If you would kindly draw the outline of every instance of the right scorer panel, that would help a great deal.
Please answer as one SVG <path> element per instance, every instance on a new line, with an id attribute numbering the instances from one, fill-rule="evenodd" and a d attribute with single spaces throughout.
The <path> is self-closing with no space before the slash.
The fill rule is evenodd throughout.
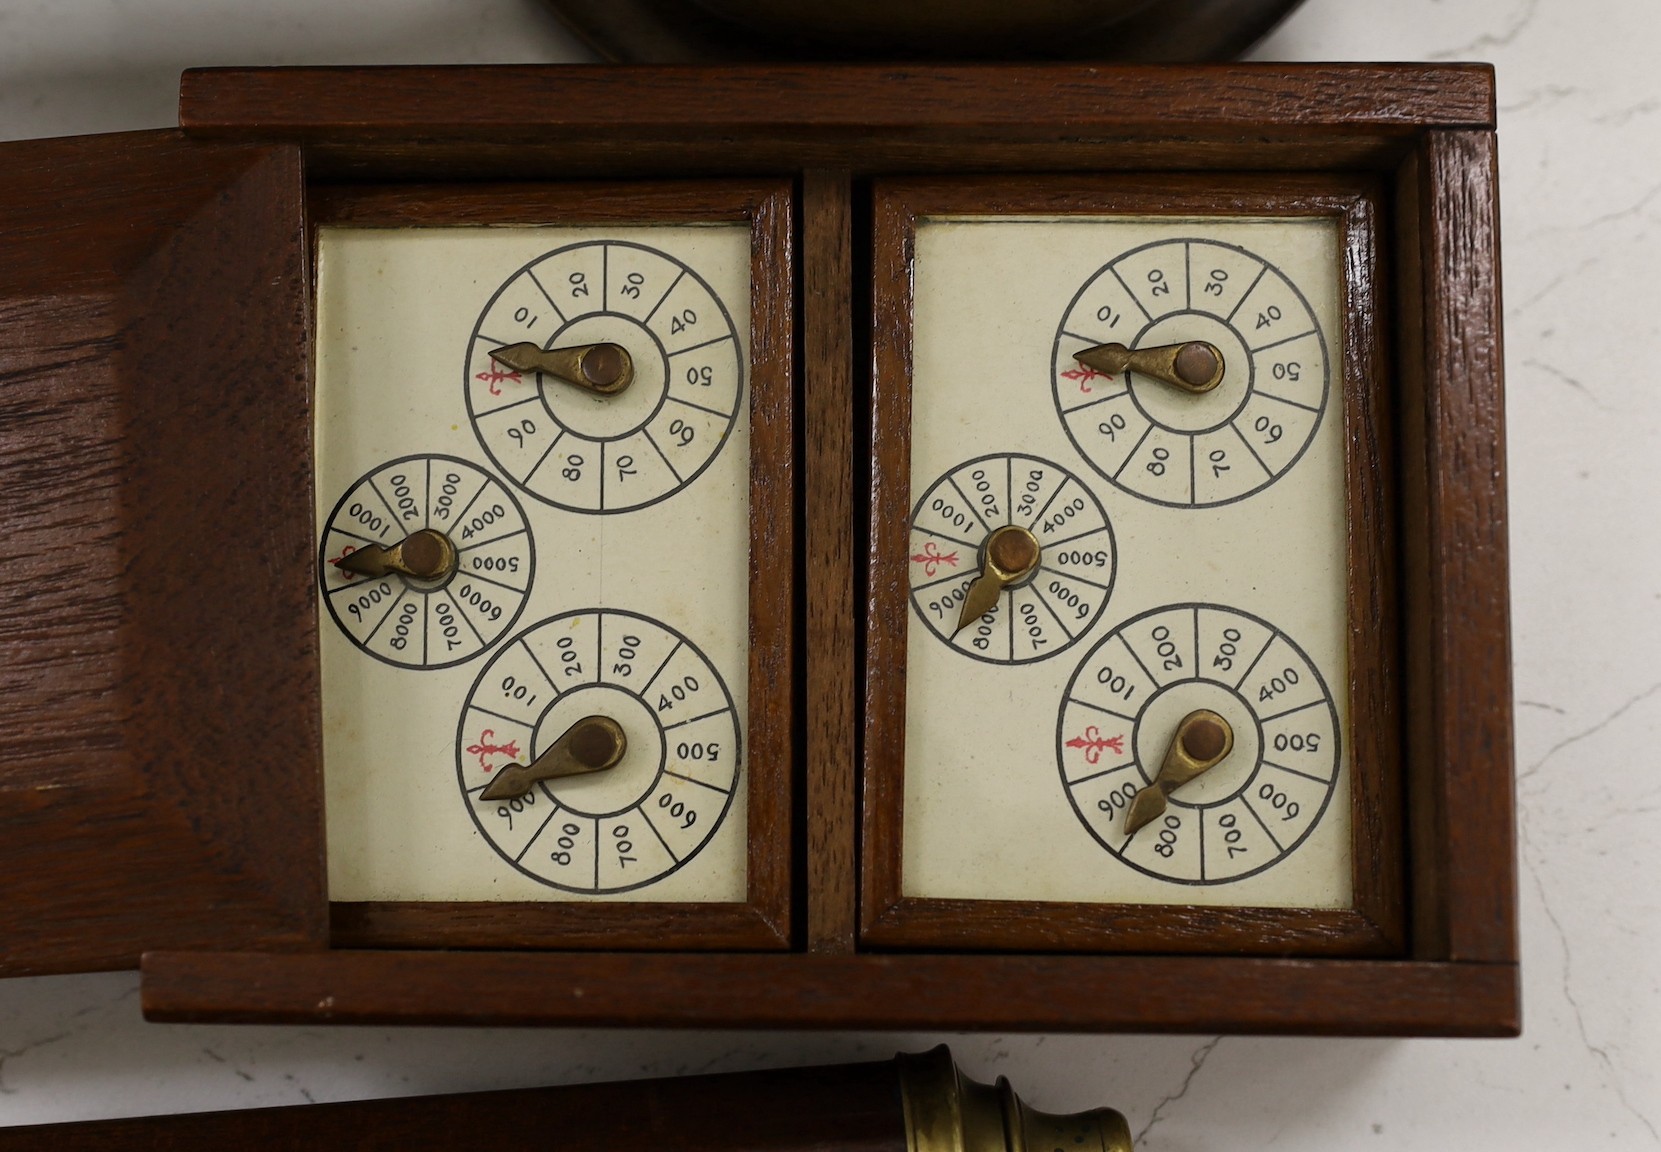
<path id="1" fill-rule="evenodd" d="M 1333 218 L 998 218 L 929 218 L 918 223 L 914 277 L 910 571 L 902 887 L 905 897 L 1323 908 L 1350 908 L 1349 688 L 1339 226 Z M 1124 826 L 1128 803 L 1156 774 L 1180 722 L 1196 708 L 1223 715 L 1234 737 L 1233 751 L 1213 769 L 1171 794 L 1165 814 L 1131 835 Z M 1135 373 L 1095 373 L 1072 358 L 1085 347 L 1119 341 L 1134 349 L 1202 340 L 1221 351 L 1224 381 L 1206 395 L 1186 394 Z M 1042 549 L 1041 566 L 968 627 L 955 629 L 989 534 L 1010 523 L 1030 530 Z"/>

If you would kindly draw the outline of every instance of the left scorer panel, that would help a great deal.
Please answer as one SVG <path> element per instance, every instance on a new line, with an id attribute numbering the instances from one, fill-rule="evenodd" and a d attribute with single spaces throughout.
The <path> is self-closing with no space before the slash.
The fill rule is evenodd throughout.
<path id="1" fill-rule="evenodd" d="M 600 227 L 320 227 L 317 250 L 316 479 L 329 894 L 334 901 L 627 900 L 739 903 L 746 895 L 748 621 L 750 228 L 744 224 Z M 481 792 L 508 763 L 529 764 L 589 715 L 608 716 L 622 726 L 628 746 L 617 765 L 593 776 L 546 779 L 515 800 L 482 800 Z M 602 396 L 536 371 L 514 371 L 490 359 L 490 349 L 518 341 L 553 349 L 608 343 L 627 349 L 634 373 L 626 391 Z M 404 547 L 404 571 L 350 575 L 333 562 L 356 551 Z"/>

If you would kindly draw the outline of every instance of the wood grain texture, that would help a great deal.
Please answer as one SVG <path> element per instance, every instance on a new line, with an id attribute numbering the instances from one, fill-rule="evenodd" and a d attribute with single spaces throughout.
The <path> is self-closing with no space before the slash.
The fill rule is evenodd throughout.
<path id="1" fill-rule="evenodd" d="M 1078 1032 L 1142 1031 L 1362 1035 L 1513 1035 L 1517 1028 L 1518 976 L 1515 965 L 1200 957 L 922 955 L 667 956 L 644 954 L 406 953 L 332 951 L 289 955 L 154 953 L 145 956 L 142 997 L 147 1019 L 263 1023 L 402 1023 L 773 1028 L 942 1029 Z"/>
<path id="2" fill-rule="evenodd" d="M 302 142 L 310 171 L 327 179 L 551 179 L 734 175 L 820 168 L 847 169 L 856 176 L 902 172 L 996 170 L 1099 172 L 1160 169 L 1395 168 L 1425 124 L 1485 128 L 1494 120 L 1494 78 L 1488 65 L 1322 65 L 1127 66 L 1066 65 L 906 66 L 593 67 L 212 69 L 186 72 L 182 83 L 180 121 L 192 135 Z"/>
<path id="3" fill-rule="evenodd" d="M 1515 960 L 1518 955 L 1513 761 L 1496 146 L 1490 133 L 1430 132 L 1397 184 L 1404 222 L 1400 240 L 1404 454 L 1404 618 L 1407 623 L 1408 741 L 1416 954 L 1486 962 Z"/>
<path id="4" fill-rule="evenodd" d="M 324 940 L 317 683 L 310 533 L 309 313 L 304 268 L 300 158 L 297 149 L 192 143 L 174 131 L 5 145 L 0 187 L 0 481 L 8 540 L 0 569 L 0 903 L 10 911 L 0 950 L 0 974 L 132 967 L 144 947 L 314 947 Z M 225 569 L 215 550 L 232 539 L 248 547 L 238 569 Z M 231 321 L 225 301 L 258 301 Z"/>
<path id="5" fill-rule="evenodd" d="M 806 605 L 806 734 L 805 825 L 806 945 L 811 952 L 850 952 L 854 950 L 856 905 L 857 733 L 853 677 L 857 622 L 854 589 L 853 423 L 852 189 L 847 172 L 812 170 L 802 179 L 802 398 L 805 488 L 813 494 L 806 511 L 804 586 Z"/>
<path id="6" fill-rule="evenodd" d="M 332 943 L 338 947 L 777 949 L 791 945 L 792 823 L 794 781 L 795 581 L 781 578 L 778 558 L 795 556 L 795 257 L 793 188 L 783 181 L 742 181 L 607 184 L 328 185 L 314 187 L 309 201 L 312 226 L 412 227 L 466 224 L 618 224 L 747 221 L 751 224 L 750 396 L 749 713 L 744 745 L 748 779 L 747 897 L 743 903 L 569 902 L 344 902 L 331 905 Z"/>
<path id="7" fill-rule="evenodd" d="M 906 1152 L 905 1122 L 896 1064 L 883 1062 L 541 1088 L 0 1128 L 0 1152 L 23 1152 L 49 1146 L 59 1152 L 214 1152 L 238 1148 L 283 1152 L 330 1148 L 375 1152 L 431 1152 L 484 1145 L 506 1149 L 556 1147 L 563 1152 L 617 1152 L 620 1148 L 669 1152 Z"/>
<path id="8" fill-rule="evenodd" d="M 1236 64 L 1203 66 L 995 65 L 787 65 L 659 67 L 596 65 L 453 67 L 196 69 L 183 73 L 179 123 L 189 133 L 313 137 L 339 141 L 417 129 L 429 139 L 556 133 L 563 137 L 672 131 L 717 137 L 733 130 L 790 126 L 793 138 L 834 131 L 926 133 L 1008 127 L 1028 136 L 1039 124 L 1065 124 L 1077 135 L 1148 128 L 1166 135 L 1190 129 L 1247 131 L 1268 124 L 1327 124 L 1358 130 L 1416 131 L 1425 126 L 1491 128 L 1495 117 L 1491 66 L 1479 64 Z"/>
<path id="9" fill-rule="evenodd" d="M 1125 176 L 1105 178 L 1007 176 L 886 181 L 877 183 L 874 331 L 872 526 L 867 634 L 864 842 L 860 939 L 866 946 L 1050 950 L 1230 952 L 1246 955 L 1398 955 L 1405 948 L 1405 840 L 1401 821 L 1400 678 L 1389 466 L 1393 452 L 1380 311 L 1378 213 L 1385 189 L 1369 176 L 1315 175 Z M 912 325 L 912 263 L 917 218 L 932 215 L 1085 215 L 1327 216 L 1338 222 L 1343 349 L 1332 415 L 1343 420 L 1345 448 L 1352 838 L 1354 910 L 1233 909 L 1178 905 L 1115 905 L 1074 902 L 940 900 L 904 896 L 903 873 L 908 517 L 912 502 L 909 456 Z"/>

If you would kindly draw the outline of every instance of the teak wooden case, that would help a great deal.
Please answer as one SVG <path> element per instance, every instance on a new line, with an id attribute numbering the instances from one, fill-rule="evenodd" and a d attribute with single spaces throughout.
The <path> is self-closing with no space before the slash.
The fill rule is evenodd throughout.
<path id="1" fill-rule="evenodd" d="M 791 699 L 774 688 L 789 681 L 792 664 L 794 581 L 780 579 L 771 558 L 794 554 L 793 297 L 792 189 L 788 182 L 671 181 L 526 185 L 319 185 L 310 192 L 311 252 L 316 252 L 317 228 L 332 226 L 371 228 L 508 225 L 608 225 L 743 222 L 751 226 L 751 353 L 746 382 L 751 422 L 748 700 L 753 701 L 743 747 L 748 793 L 746 899 L 744 903 L 584 902 L 338 902 L 330 904 L 330 943 L 337 947 L 610 948 L 665 950 L 780 949 L 789 947 L 791 764 Z"/>
<path id="2" fill-rule="evenodd" d="M 966 177 L 874 182 L 870 531 L 860 940 L 877 947 L 971 948 L 1006 951 L 1227 952 L 1243 954 L 1364 956 L 1400 954 L 1404 938 L 1399 699 L 1392 491 L 1394 476 L 1388 395 L 1375 383 L 1389 379 L 1377 215 L 1385 188 L 1375 176 L 1291 174 L 1264 176 L 1170 174 L 1161 176 Z M 1330 217 L 1338 221 L 1343 356 L 1334 373 L 1333 413 L 1345 430 L 1351 745 L 1353 909 L 1329 910 L 907 898 L 902 889 L 908 594 L 908 529 L 912 506 L 910 449 L 914 248 L 920 218 L 1138 216 Z"/>
<path id="3" fill-rule="evenodd" d="M 143 951 L 145 1012 L 153 1019 L 1508 1035 L 1519 1028 L 1493 80 L 1478 66 L 522 67 L 218 70 L 186 74 L 179 131 L 7 145 L 0 177 L 0 491 L 12 546 L 0 557 L 0 902 L 12 910 L 0 972 L 130 967 Z M 905 177 L 1134 174 L 1138 188 L 1239 184 L 1243 173 L 1274 173 L 1288 185 L 1368 186 L 1379 251 L 1376 311 L 1350 310 L 1354 323 L 1374 324 L 1381 369 L 1363 400 L 1377 433 L 1350 439 L 1351 461 L 1377 465 L 1378 498 L 1361 524 L 1384 571 L 1380 629 L 1382 765 L 1399 741 L 1402 780 L 1378 776 L 1382 864 L 1403 878 L 1392 906 L 1386 878 L 1380 931 L 1333 956 L 1241 955 L 1252 946 L 1244 926 L 1208 955 L 979 953 L 971 942 L 929 952 L 873 951 L 859 940 L 862 728 L 872 702 L 864 607 L 892 591 L 866 585 L 865 488 L 890 466 L 868 441 L 871 181 Z M 801 480 L 793 515 L 766 527 L 800 541 L 788 614 L 794 658 L 771 671 L 770 693 L 786 701 L 794 789 L 788 835 L 790 914 L 773 921 L 789 950 L 726 940 L 718 952 L 415 950 L 394 921 L 337 909 L 333 929 L 323 883 L 312 525 L 310 512 L 310 299 L 305 207 L 359 196 L 437 197 L 436 184 L 691 179 L 794 183 L 793 237 L 773 257 L 780 282 L 794 285 L 795 320 L 775 334 L 794 368 L 790 408 L 778 428 Z M 262 524 L 260 559 L 243 583 L 195 580 L 215 538 L 204 524 Z M 292 791 L 289 805 L 226 783 L 227 770 Z M 1158 953 L 1192 943 L 1192 925 L 1135 943 Z M 491 944 L 462 920 L 448 943 Z M 1045 946 L 1047 926 L 1028 926 L 1021 948 Z"/>

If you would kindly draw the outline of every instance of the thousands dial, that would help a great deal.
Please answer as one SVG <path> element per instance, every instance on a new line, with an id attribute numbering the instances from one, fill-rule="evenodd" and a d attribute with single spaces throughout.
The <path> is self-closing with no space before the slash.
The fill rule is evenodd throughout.
<path id="1" fill-rule="evenodd" d="M 1092 467 L 1121 489 L 1160 505 L 1202 507 L 1231 503 L 1266 487 L 1296 464 L 1314 436 L 1327 401 L 1329 372 L 1325 338 L 1302 291 L 1275 266 L 1244 248 L 1211 240 L 1177 238 L 1144 245 L 1123 254 L 1095 273 L 1074 296 L 1055 337 L 1051 380 L 1056 408 L 1071 440 Z M 1162 363 L 1155 350 L 1171 351 Z"/>
<path id="2" fill-rule="evenodd" d="M 909 545 L 911 603 L 933 634 L 961 653 L 994 664 L 1020 664 L 1045 659 L 1069 648 L 1094 624 L 1111 595 L 1117 560 L 1114 534 L 1103 506 L 1078 478 L 1055 463 L 1033 456 L 1012 453 L 981 457 L 957 466 L 930 486 L 913 509 Z"/>
<path id="3" fill-rule="evenodd" d="M 1319 823 L 1338 780 L 1340 731 L 1335 707 L 1324 677 L 1300 648 L 1275 626 L 1248 613 L 1215 604 L 1181 604 L 1149 611 L 1122 624 L 1091 650 L 1068 683 L 1058 720 L 1056 748 L 1063 786 L 1079 819 L 1102 846 L 1137 871 L 1179 884 L 1210 885 L 1239 880 L 1269 868 L 1295 850 Z"/>
<path id="4" fill-rule="evenodd" d="M 530 495 L 557 507 L 583 513 L 618 513 L 657 503 L 694 481 L 716 456 L 734 427 L 743 397 L 743 352 L 726 307 L 696 271 L 664 252 L 629 241 L 589 241 L 557 249 L 524 266 L 495 293 L 476 324 L 467 353 L 465 388 L 468 410 L 479 440 L 499 468 Z"/>
<path id="5" fill-rule="evenodd" d="M 443 668 L 472 659 L 511 629 L 523 608 L 534 573 L 534 547 L 522 507 L 498 480 L 475 465 L 452 456 L 413 455 L 395 460 L 361 477 L 342 496 L 325 522 L 320 547 L 319 574 L 328 613 L 357 648 L 386 663 L 413 668 Z"/>
<path id="6" fill-rule="evenodd" d="M 563 891 L 591 894 L 630 891 L 657 881 L 688 864 L 718 830 L 738 788 L 741 759 L 740 728 L 730 692 L 712 664 L 691 641 L 667 625 L 629 611 L 588 609 L 558 616 L 531 627 L 497 653 L 481 672 L 464 704 L 457 734 L 458 783 L 475 826 L 501 858 L 529 877 Z M 505 798 L 494 785 L 517 765 L 529 769 L 558 755 L 554 746 L 595 729 L 600 722 L 617 737 L 593 761 L 603 769 L 541 778 Z"/>

